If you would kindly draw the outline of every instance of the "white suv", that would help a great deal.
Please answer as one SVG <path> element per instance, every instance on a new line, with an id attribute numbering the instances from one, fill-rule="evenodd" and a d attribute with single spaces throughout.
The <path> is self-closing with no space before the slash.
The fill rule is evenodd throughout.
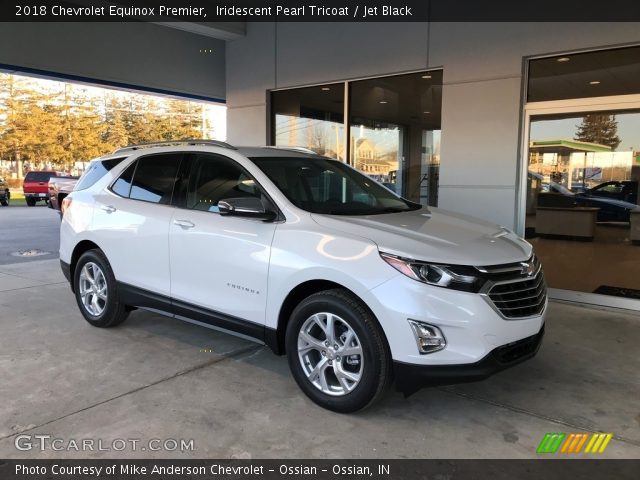
<path id="1" fill-rule="evenodd" d="M 424 386 L 477 380 L 536 355 L 542 339 L 547 298 L 543 274 L 529 244 L 506 228 L 407 201 L 346 164 L 295 148 L 237 148 L 215 141 L 183 141 L 129 147 L 93 161 L 63 205 L 60 260 L 85 320 L 97 327 L 112 327 L 122 322 L 133 308 L 145 308 L 234 332 L 266 344 L 277 354 L 287 354 L 289 366 L 298 385 L 315 403 L 337 412 L 353 412 L 374 402 L 393 379 L 398 389 L 408 395 Z"/>

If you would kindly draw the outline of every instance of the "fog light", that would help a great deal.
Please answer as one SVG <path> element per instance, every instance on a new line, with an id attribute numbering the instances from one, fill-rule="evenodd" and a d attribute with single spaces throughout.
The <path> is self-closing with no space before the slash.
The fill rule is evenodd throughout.
<path id="1" fill-rule="evenodd" d="M 408 320 L 412 328 L 417 341 L 418 349 L 421 354 L 427 354 L 439 351 L 446 347 L 446 340 L 443 334 L 438 327 L 425 323 L 412 320 Z"/>

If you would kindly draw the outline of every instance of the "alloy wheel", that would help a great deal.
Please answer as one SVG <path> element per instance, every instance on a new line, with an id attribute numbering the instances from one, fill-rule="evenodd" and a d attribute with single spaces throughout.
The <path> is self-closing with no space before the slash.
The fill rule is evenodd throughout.
<path id="1" fill-rule="evenodd" d="M 297 343 L 299 360 L 304 373 L 311 384 L 324 393 L 333 396 L 343 396 L 353 391 L 358 385 L 361 380 L 364 366 L 362 345 L 356 333 L 346 320 L 336 315 L 328 312 L 315 313 L 307 319 L 299 330 Z"/>
<path id="2" fill-rule="evenodd" d="M 79 291 L 82 303 L 87 312 L 93 316 L 100 316 L 104 311 L 107 305 L 108 297 L 107 281 L 101 268 L 95 262 L 87 262 L 82 268 L 79 279 Z"/>

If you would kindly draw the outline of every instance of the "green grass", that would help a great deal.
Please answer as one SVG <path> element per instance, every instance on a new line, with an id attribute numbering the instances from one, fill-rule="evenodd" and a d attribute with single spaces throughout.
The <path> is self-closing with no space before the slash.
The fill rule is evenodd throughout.
<path id="1" fill-rule="evenodd" d="M 24 195 L 22 191 L 17 191 L 11 190 L 10 206 L 26 206 L 26 203 Z"/>

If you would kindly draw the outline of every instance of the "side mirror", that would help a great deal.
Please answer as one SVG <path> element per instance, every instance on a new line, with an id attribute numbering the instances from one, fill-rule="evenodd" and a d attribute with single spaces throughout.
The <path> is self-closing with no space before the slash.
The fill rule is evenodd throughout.
<path id="1" fill-rule="evenodd" d="M 241 198 L 229 198 L 221 200 L 217 204 L 220 214 L 224 216 L 234 216 L 261 219 L 271 221 L 277 217 L 277 213 L 266 209 L 260 199 L 253 197 L 245 197 Z"/>

